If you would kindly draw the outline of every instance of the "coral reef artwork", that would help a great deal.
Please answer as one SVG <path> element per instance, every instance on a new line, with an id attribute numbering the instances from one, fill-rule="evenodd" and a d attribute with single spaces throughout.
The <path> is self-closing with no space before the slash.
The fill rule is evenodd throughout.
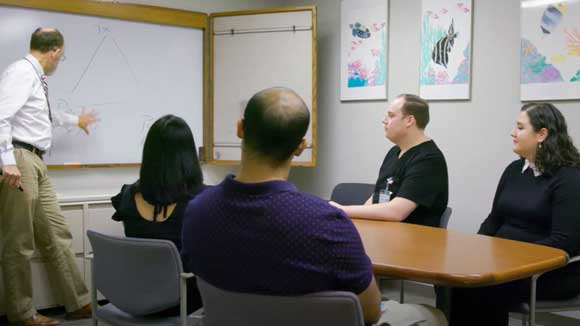
<path id="1" fill-rule="evenodd" d="M 340 96 L 341 100 L 365 100 L 386 99 L 387 68 L 388 23 L 387 25 L 388 9 L 387 1 L 381 0 L 341 0 L 340 43 Z"/>
<path id="2" fill-rule="evenodd" d="M 551 64 L 547 63 L 547 58 L 539 53 L 536 47 L 529 41 L 525 39 L 522 39 L 521 54 L 520 52 L 521 60 L 520 59 L 521 67 L 521 83 L 540 83 L 559 82 L 563 81 L 560 71 Z"/>
<path id="3" fill-rule="evenodd" d="M 522 100 L 580 99 L 580 2 L 572 1 L 552 1 L 542 5 L 530 0 L 522 0 L 521 5 L 522 26 L 520 43 L 520 74 L 521 96 Z"/>

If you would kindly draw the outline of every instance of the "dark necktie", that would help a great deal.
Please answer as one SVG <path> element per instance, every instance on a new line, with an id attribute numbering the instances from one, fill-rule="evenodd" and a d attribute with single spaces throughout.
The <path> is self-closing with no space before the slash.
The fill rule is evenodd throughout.
<path id="1" fill-rule="evenodd" d="M 44 75 L 41 77 L 41 81 L 42 85 L 46 98 L 48 106 L 49 119 L 52 123 L 52 117 L 51 112 L 49 99 L 48 92 L 47 76 L 45 75 Z"/>

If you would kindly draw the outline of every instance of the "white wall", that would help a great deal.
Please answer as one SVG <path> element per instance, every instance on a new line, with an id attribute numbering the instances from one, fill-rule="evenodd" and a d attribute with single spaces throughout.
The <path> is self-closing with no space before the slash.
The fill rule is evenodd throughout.
<path id="1" fill-rule="evenodd" d="M 134 182 L 138 178 L 139 168 L 94 168 L 89 169 L 50 170 L 49 174 L 56 190 L 60 197 L 70 197 L 114 194 L 119 191 L 122 184 Z M 284 6 L 285 0 L 127 0 L 119 1 L 103 0 L 103 2 L 112 2 L 142 4 L 202 12 L 208 13 L 224 11 L 245 10 Z M 227 173 L 235 173 L 237 167 L 202 166 L 206 184 L 212 184 L 219 183 Z M 201 145 L 200 140 L 196 140 L 196 144 Z"/>
<path id="2" fill-rule="evenodd" d="M 519 0 L 474 0 L 473 37 L 472 97 L 470 101 L 431 102 L 431 121 L 426 131 L 438 144 L 447 158 L 450 181 L 450 205 L 455 210 L 448 227 L 474 233 L 489 210 L 497 182 L 505 166 L 516 157 L 511 150 L 510 132 L 521 104 L 519 100 Z M 290 178 L 301 190 L 328 198 L 335 183 L 350 181 L 374 182 L 384 155 L 392 145 L 384 137 L 381 123 L 387 101 L 340 103 L 339 98 L 339 0 L 192 0 L 126 0 L 126 2 L 163 6 L 205 12 L 210 12 L 285 6 L 318 5 L 318 164 L 316 168 L 293 168 Z M 390 0 L 388 72 L 388 97 L 392 98 L 400 93 L 418 93 L 421 0 Z M 108 194 L 117 192 L 122 183 L 132 182 L 137 178 L 138 168 L 112 169 L 51 170 L 50 174 L 58 193 L 67 196 Z M 573 138 L 580 143 L 580 108 L 577 101 L 556 104 L 567 117 Z M 235 167 L 203 166 L 207 184 L 219 183 L 227 173 L 236 171 Z"/>
<path id="3" fill-rule="evenodd" d="M 426 133 L 433 138 L 446 156 L 449 171 L 450 191 L 449 205 L 453 207 L 453 214 L 448 227 L 474 233 L 489 211 L 499 177 L 508 163 L 517 158 L 511 149 L 510 132 L 521 105 L 519 98 L 519 0 L 474 0 L 472 95 L 471 101 L 451 101 L 431 102 L 431 120 Z M 326 0 L 310 1 L 287 1 L 288 5 L 318 5 L 318 105 L 318 138 L 319 142 L 318 165 L 315 169 L 294 169 L 291 178 L 301 189 L 328 198 L 333 186 L 340 182 L 375 182 L 384 155 L 392 145 L 384 136 L 381 121 L 388 102 L 339 102 L 339 19 L 340 15 L 339 0 Z M 401 93 L 418 93 L 420 40 L 420 0 L 390 0 L 388 66 L 388 97 L 392 98 Z M 573 139 L 580 143 L 580 110 L 579 101 L 555 104 L 566 115 Z"/>

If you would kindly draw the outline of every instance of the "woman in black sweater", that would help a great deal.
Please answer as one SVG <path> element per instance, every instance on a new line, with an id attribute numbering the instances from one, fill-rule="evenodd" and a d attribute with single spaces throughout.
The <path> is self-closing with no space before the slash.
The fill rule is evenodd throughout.
<path id="1" fill-rule="evenodd" d="M 571 256 L 580 255 L 580 155 L 568 134 L 565 119 L 559 110 L 550 103 L 530 103 L 523 106 L 511 135 L 514 144 L 513 151 L 522 158 L 511 163 L 505 170 L 500 180 L 493 203 L 492 211 L 480 227 L 479 234 L 493 236 L 554 247 L 564 250 Z M 450 326 L 477 325 L 488 325 L 499 326 L 508 325 L 508 313 L 510 306 L 529 299 L 530 287 L 530 279 L 524 279 L 495 286 L 468 289 L 458 288 L 452 289 L 450 320 Z M 575 263 L 543 275 L 538 280 L 537 299 L 565 299 L 580 295 L 580 263 Z"/>

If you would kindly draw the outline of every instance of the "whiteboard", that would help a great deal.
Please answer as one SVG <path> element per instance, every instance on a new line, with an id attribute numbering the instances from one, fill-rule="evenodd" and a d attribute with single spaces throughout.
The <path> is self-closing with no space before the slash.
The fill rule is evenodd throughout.
<path id="1" fill-rule="evenodd" d="M 129 21 L 116 19 L 22 8 L 0 6 L 0 70 L 4 70 L 9 64 L 25 56 L 29 49 L 30 36 L 37 27 L 55 27 L 63 33 L 65 40 L 65 59 L 60 64 L 55 74 L 48 79 L 51 109 L 77 114 L 83 107 L 95 109 L 99 120 L 91 129 L 88 137 L 78 128 L 53 128 L 52 148 L 45 158 L 48 165 L 91 164 L 99 165 L 140 163 L 144 139 L 151 124 L 158 118 L 166 114 L 172 114 L 182 117 L 192 129 L 197 147 L 203 144 L 203 29 Z"/>
<path id="2" fill-rule="evenodd" d="M 311 120 L 306 136 L 309 146 L 300 156 L 293 158 L 293 165 L 314 166 L 316 156 L 316 114 L 315 25 L 313 8 L 303 10 L 275 12 L 265 12 L 241 15 L 224 13 L 212 18 L 212 64 L 213 68 L 212 109 L 213 129 L 210 154 L 214 164 L 220 161 L 235 162 L 241 160 L 241 142 L 236 133 L 236 121 L 242 117 L 246 104 L 255 93 L 266 88 L 279 86 L 291 88 L 305 101 L 311 114 Z"/>

